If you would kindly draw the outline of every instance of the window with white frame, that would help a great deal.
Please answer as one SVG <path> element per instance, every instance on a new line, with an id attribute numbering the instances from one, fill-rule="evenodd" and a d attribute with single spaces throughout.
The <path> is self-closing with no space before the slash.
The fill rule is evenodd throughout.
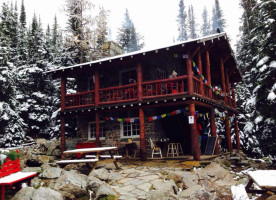
<path id="1" fill-rule="evenodd" d="M 132 138 L 139 137 L 140 135 L 140 127 L 139 122 L 130 123 L 128 122 L 121 122 L 121 137 L 124 138 Z"/>
<path id="2" fill-rule="evenodd" d="M 96 138 L 96 122 L 90 122 L 89 124 L 88 135 L 88 139 L 91 140 L 95 140 Z M 104 121 L 100 121 L 100 128 L 99 135 L 100 139 L 105 139 L 105 123 Z"/>

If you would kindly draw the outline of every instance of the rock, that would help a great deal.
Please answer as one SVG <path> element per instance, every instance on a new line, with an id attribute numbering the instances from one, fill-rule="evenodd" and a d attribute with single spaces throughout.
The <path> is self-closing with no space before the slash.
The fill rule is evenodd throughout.
<path id="1" fill-rule="evenodd" d="M 114 191 L 109 185 L 105 184 L 102 185 L 101 184 L 96 193 L 96 199 L 98 199 L 112 195 L 117 196 L 117 195 Z"/>
<path id="2" fill-rule="evenodd" d="M 61 150 L 59 149 L 54 149 L 51 154 L 53 156 L 55 156 L 60 157 L 61 155 Z"/>
<path id="3" fill-rule="evenodd" d="M 56 141 L 58 140 L 52 140 L 47 143 L 45 145 L 47 149 L 46 155 L 50 156 L 51 155 L 56 156 L 60 156 L 61 150 L 59 148 L 59 142 Z M 55 152 L 55 153 L 52 152 L 56 151 Z M 57 155 L 52 155 L 55 154 Z"/>
<path id="4" fill-rule="evenodd" d="M 146 199 L 149 200 L 166 200 L 164 199 L 173 200 L 178 200 L 179 198 L 175 195 L 172 193 L 171 193 L 168 191 L 153 190 L 151 191 L 146 195 Z"/>
<path id="5" fill-rule="evenodd" d="M 116 170 L 116 167 L 114 163 L 112 162 L 105 164 L 104 167 L 105 169 L 110 170 Z M 119 168 L 121 165 L 118 161 L 117 163 Z"/>
<path id="6" fill-rule="evenodd" d="M 101 169 L 92 170 L 92 171 L 89 175 L 89 176 L 93 176 L 101 180 L 108 180 L 109 174 L 108 170 L 104 168 L 99 168 Z"/>
<path id="7" fill-rule="evenodd" d="M 266 200 L 276 200 L 276 195 L 271 195 L 273 196 L 268 197 Z"/>
<path id="8" fill-rule="evenodd" d="M 25 187 L 23 188 L 16 193 L 16 195 L 10 200 L 32 200 L 31 198 L 35 190 L 33 187 Z"/>
<path id="9" fill-rule="evenodd" d="M 87 185 L 88 189 L 96 193 L 96 192 L 101 185 L 106 183 L 102 181 L 95 177 L 91 175 L 89 175 L 87 179 Z"/>
<path id="10" fill-rule="evenodd" d="M 229 171 L 228 171 L 220 166 L 219 164 L 215 163 L 211 163 L 211 164 L 200 170 L 196 171 L 196 173 L 200 178 L 201 179 L 207 179 L 213 181 L 217 180 L 218 179 L 223 179 L 228 173 L 229 175 Z"/>
<path id="11" fill-rule="evenodd" d="M 31 155 L 27 158 L 26 163 L 27 166 L 34 167 L 40 166 L 45 163 L 50 163 L 54 162 L 55 158 L 52 156 L 41 155 L 37 155 L 33 154 L 34 155 Z"/>
<path id="12" fill-rule="evenodd" d="M 47 143 L 49 141 L 47 140 L 42 138 L 40 139 L 35 139 L 36 144 L 43 144 L 43 145 Z"/>
<path id="13" fill-rule="evenodd" d="M 120 174 L 116 172 L 111 172 L 110 174 L 109 172 L 108 180 L 112 182 L 115 181 L 122 179 L 123 179 L 123 176 Z"/>
<path id="14" fill-rule="evenodd" d="M 32 196 L 32 200 L 36 199 L 39 200 L 63 200 L 63 198 L 61 194 L 61 193 L 58 192 L 49 188 L 45 187 L 41 187 L 35 191 L 34 192 Z"/>
<path id="15" fill-rule="evenodd" d="M 193 186 L 188 188 L 182 191 L 179 195 L 179 197 L 183 198 L 187 198 L 187 199 L 194 195 L 197 191 L 201 189 L 201 186 L 199 185 L 195 185 Z"/>
<path id="16" fill-rule="evenodd" d="M 22 168 L 22 172 L 34 172 L 41 173 L 42 171 L 41 167 L 27 167 L 23 169 Z"/>
<path id="17" fill-rule="evenodd" d="M 31 186 L 35 188 L 39 188 L 41 186 L 41 182 L 43 182 L 37 177 L 36 177 L 32 179 L 31 182 Z"/>
<path id="18" fill-rule="evenodd" d="M 174 193 L 178 191 L 178 188 L 173 180 L 169 180 L 164 182 L 163 180 L 159 179 L 151 181 L 151 185 L 152 184 L 154 189 L 157 190 L 164 191 L 168 191 L 172 193 Z"/>
<path id="19" fill-rule="evenodd" d="M 87 177 L 85 175 L 79 174 L 78 174 L 74 171 L 69 171 L 71 172 L 66 171 L 62 171 L 61 175 L 57 180 L 54 187 L 55 190 L 63 191 L 67 192 L 72 193 L 76 196 L 82 195 L 86 194 L 87 180 L 86 182 Z"/>
<path id="20" fill-rule="evenodd" d="M 43 178 L 46 178 L 51 179 L 60 177 L 62 169 L 61 168 L 53 167 L 52 168 L 48 168 L 43 171 L 39 176 Z"/>
<path id="21" fill-rule="evenodd" d="M 184 184 L 184 187 L 194 187 L 192 186 L 197 185 L 198 181 L 198 177 L 194 174 L 190 172 L 176 171 L 172 171 L 168 173 L 167 179 L 171 179 L 175 181 L 176 183 L 181 182 L 185 183 Z"/>

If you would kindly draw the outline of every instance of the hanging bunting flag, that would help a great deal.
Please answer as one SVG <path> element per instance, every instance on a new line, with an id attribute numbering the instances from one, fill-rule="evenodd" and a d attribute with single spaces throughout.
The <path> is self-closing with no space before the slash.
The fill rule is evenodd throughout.
<path id="1" fill-rule="evenodd" d="M 166 117 L 166 114 L 162 114 L 161 117 L 164 118 Z"/>

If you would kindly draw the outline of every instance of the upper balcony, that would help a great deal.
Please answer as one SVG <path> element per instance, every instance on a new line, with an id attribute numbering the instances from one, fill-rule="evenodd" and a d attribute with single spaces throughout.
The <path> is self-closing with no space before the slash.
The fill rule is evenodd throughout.
<path id="1" fill-rule="evenodd" d="M 158 80 L 142 82 L 142 100 L 153 100 L 165 100 L 169 98 L 184 97 L 188 95 L 188 84 L 187 75 L 183 75 L 175 78 L 162 79 Z M 138 102 L 138 92 L 137 83 L 133 83 L 122 86 L 103 88 L 99 89 L 99 106 L 109 105 L 113 104 L 133 102 Z M 224 97 L 218 94 L 223 92 L 219 89 L 215 89 L 212 93 L 211 98 L 209 92 L 210 88 L 206 84 L 202 84 L 200 79 L 193 77 L 193 91 L 192 95 L 194 95 L 219 103 L 223 103 L 223 105 L 235 108 L 235 100 L 232 96 L 232 92 L 230 92 L 228 96 Z M 73 94 L 69 94 L 65 95 L 65 109 L 70 109 L 83 108 L 88 107 L 95 106 L 95 89 L 90 91 L 77 93 Z M 201 90 L 201 84 L 203 88 Z"/>

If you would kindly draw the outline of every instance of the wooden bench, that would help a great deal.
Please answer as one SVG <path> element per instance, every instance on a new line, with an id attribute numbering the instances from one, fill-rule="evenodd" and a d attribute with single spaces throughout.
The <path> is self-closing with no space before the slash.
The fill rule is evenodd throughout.
<path id="1" fill-rule="evenodd" d="M 62 160 L 55 162 L 58 164 L 70 164 L 85 163 L 95 163 L 99 161 L 98 159 L 75 159 L 73 160 Z"/>
<path id="2" fill-rule="evenodd" d="M 31 179 L 35 177 L 38 173 L 36 172 L 21 172 L 19 157 L 17 160 L 13 161 L 12 161 L 7 158 L 5 164 L 4 162 L 0 170 L 0 175 L 1 195 L 1 200 L 4 200 L 5 198 L 5 189 L 7 188 L 11 188 L 15 183 L 18 189 L 22 182 L 28 181 L 29 186 L 30 184 Z"/>
<path id="3" fill-rule="evenodd" d="M 99 155 L 100 158 L 104 158 L 111 159 L 111 155 Z M 120 155 L 115 155 L 114 154 L 113 159 L 118 159 L 123 157 Z M 89 158 L 96 158 L 96 155 L 87 155 L 84 157 Z"/>
<path id="4" fill-rule="evenodd" d="M 240 185 L 236 186 L 231 186 L 232 199 L 235 200 L 249 200 L 249 198 L 244 186 Z"/>

